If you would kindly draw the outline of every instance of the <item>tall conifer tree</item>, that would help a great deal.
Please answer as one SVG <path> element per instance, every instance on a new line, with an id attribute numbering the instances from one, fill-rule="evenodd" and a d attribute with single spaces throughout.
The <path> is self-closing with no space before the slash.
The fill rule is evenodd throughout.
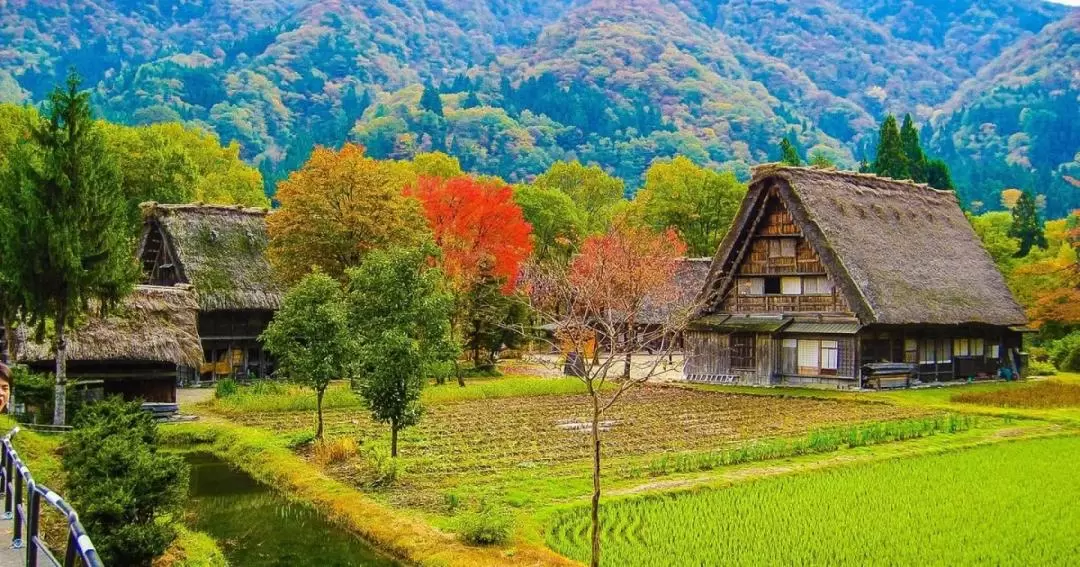
<path id="1" fill-rule="evenodd" d="M 785 137 L 780 141 L 781 156 L 781 160 L 784 164 L 794 166 L 802 166 L 800 157 L 792 143 Z"/>
<path id="2" fill-rule="evenodd" d="M 66 333 L 92 305 L 104 312 L 115 306 L 131 288 L 139 272 L 132 253 L 133 244 L 126 213 L 121 174 L 92 116 L 88 92 L 79 92 L 80 78 L 72 71 L 64 89 L 58 88 L 50 94 L 47 119 L 32 125 L 31 136 L 14 151 L 4 193 L 3 241 L 20 243 L 6 248 L 4 261 L 15 263 L 14 277 L 23 297 L 22 306 L 40 336 L 44 335 L 47 321 L 53 323 L 56 366 L 54 425 L 65 424 L 66 380 Z"/>
<path id="3" fill-rule="evenodd" d="M 438 89 L 433 86 L 430 82 L 426 82 L 419 103 L 420 109 L 431 112 L 439 117 L 443 117 L 444 113 L 440 95 Z"/>
<path id="4" fill-rule="evenodd" d="M 909 170 L 900 134 L 895 117 L 889 114 L 883 123 L 880 130 L 875 160 L 873 164 L 874 174 L 895 179 L 910 179 Z"/>
<path id="5" fill-rule="evenodd" d="M 1029 191 L 1024 191 L 1019 198 L 1016 205 L 1012 210 L 1013 222 L 1009 230 L 1009 236 L 1019 239 L 1020 247 L 1015 256 L 1020 257 L 1026 257 L 1031 249 L 1036 246 L 1045 250 L 1048 244 L 1044 233 L 1043 224 L 1038 211 L 1036 200 Z"/>
<path id="6" fill-rule="evenodd" d="M 901 128 L 900 135 L 903 151 L 907 161 L 909 177 L 913 180 L 920 183 L 927 182 L 927 158 L 921 146 L 919 133 L 914 124 L 910 114 L 906 114 Z"/>

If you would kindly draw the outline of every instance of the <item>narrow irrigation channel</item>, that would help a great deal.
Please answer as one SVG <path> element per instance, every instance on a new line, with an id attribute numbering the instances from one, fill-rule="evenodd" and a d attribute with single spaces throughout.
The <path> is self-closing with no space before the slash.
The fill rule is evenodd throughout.
<path id="1" fill-rule="evenodd" d="M 250 567 L 295 566 L 336 566 L 397 567 L 401 564 L 382 555 L 354 535 L 329 523 L 311 508 L 288 500 L 243 472 L 232 468 L 229 464 L 206 452 L 191 452 L 186 455 L 191 468 L 190 496 L 187 508 L 193 518 L 193 528 L 206 533 L 217 540 L 231 565 Z"/>

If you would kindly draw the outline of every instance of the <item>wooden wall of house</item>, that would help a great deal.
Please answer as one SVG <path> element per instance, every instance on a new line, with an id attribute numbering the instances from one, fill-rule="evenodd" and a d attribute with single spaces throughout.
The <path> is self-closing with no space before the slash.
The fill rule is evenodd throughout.
<path id="1" fill-rule="evenodd" d="M 859 332 L 860 365 L 875 362 L 901 362 L 917 364 L 917 377 L 924 382 L 930 382 L 995 376 L 1001 366 L 1008 365 L 1007 354 L 1011 349 L 1020 350 L 1022 345 L 1022 335 L 1005 327 L 977 326 L 925 327 L 915 326 L 898 326 L 894 327 L 869 327 Z M 957 341 L 965 341 L 966 353 L 957 352 Z M 979 352 L 973 352 L 972 340 L 979 340 Z"/>
<path id="2" fill-rule="evenodd" d="M 778 364 L 777 371 L 779 383 L 787 385 L 832 385 L 840 387 L 857 387 L 859 374 L 858 355 L 858 343 L 855 336 L 818 335 L 800 335 L 781 336 L 775 339 L 778 345 Z M 784 339 L 827 341 L 835 341 L 838 347 L 837 352 L 837 370 L 835 375 L 818 374 L 804 375 L 799 373 L 797 348 L 784 348 Z"/>
<path id="3" fill-rule="evenodd" d="M 851 310 L 831 279 L 832 291 L 825 293 L 807 293 L 793 294 L 771 293 L 765 294 L 751 293 L 743 283 L 749 278 L 784 277 L 829 278 L 826 269 L 810 243 L 804 236 L 778 197 L 771 196 L 766 211 L 736 271 L 736 278 L 720 307 L 719 311 L 733 313 L 827 313 L 850 314 Z M 794 251 L 793 256 L 770 254 L 770 249 L 779 247 Z"/>
<path id="4" fill-rule="evenodd" d="M 684 377 L 691 381 L 720 382 L 731 382 L 750 385 L 767 385 L 771 384 L 777 354 L 774 341 L 770 335 L 762 333 L 754 335 L 755 361 L 755 368 L 732 368 L 731 334 L 726 332 L 699 330 L 689 330 L 684 333 Z"/>
<path id="5" fill-rule="evenodd" d="M 273 316 L 273 312 L 266 310 L 222 310 L 218 311 L 200 311 L 198 319 L 198 328 L 207 364 L 202 370 L 206 378 L 213 379 L 219 376 L 233 376 L 245 378 L 258 378 L 267 377 L 272 373 L 274 366 L 273 358 L 263 348 L 258 338 L 267 327 Z"/>
<path id="6" fill-rule="evenodd" d="M 143 237 L 140 261 L 142 265 L 144 284 L 162 286 L 172 286 L 181 283 L 178 270 L 178 264 L 172 253 L 171 249 L 160 225 L 157 221 L 151 221 L 146 227 Z"/>

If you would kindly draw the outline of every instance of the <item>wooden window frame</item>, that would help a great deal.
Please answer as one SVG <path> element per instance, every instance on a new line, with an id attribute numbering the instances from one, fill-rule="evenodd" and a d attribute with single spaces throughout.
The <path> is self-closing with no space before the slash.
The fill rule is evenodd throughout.
<path id="1" fill-rule="evenodd" d="M 754 334 L 746 334 L 736 333 L 731 335 L 730 339 L 731 355 L 731 368 L 746 370 L 756 368 L 756 342 Z"/>

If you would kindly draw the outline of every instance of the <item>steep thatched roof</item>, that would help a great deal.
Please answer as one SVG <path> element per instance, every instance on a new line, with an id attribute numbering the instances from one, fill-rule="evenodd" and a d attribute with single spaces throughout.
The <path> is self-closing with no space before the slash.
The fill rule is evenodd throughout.
<path id="1" fill-rule="evenodd" d="M 277 309 L 280 303 L 281 292 L 272 275 L 266 252 L 268 241 L 266 222 L 267 210 L 232 206 L 210 205 L 165 205 L 154 203 L 145 203 L 141 206 L 147 231 L 156 223 L 160 227 L 176 255 L 179 272 L 183 281 L 192 284 L 197 292 L 200 308 L 206 310 Z M 143 243 L 140 247 L 140 257 L 146 240 L 144 231 Z"/>
<path id="2" fill-rule="evenodd" d="M 189 285 L 181 285 L 174 287 L 138 286 L 116 312 L 105 318 L 91 317 L 68 337 L 68 361 L 140 361 L 173 363 L 197 368 L 204 357 L 196 326 L 198 305 Z M 32 362 L 50 360 L 55 357 L 50 342 L 34 342 L 21 332 L 18 342 L 19 360 Z"/>
<path id="3" fill-rule="evenodd" d="M 749 190 L 731 230 L 718 251 L 706 287 L 707 292 L 721 297 L 731 285 L 734 256 L 746 241 L 748 228 L 773 189 L 801 228 L 863 324 L 950 324 L 981 323 L 997 325 L 1021 325 L 1027 319 L 961 210 L 953 192 L 936 190 L 924 185 L 856 173 L 782 166 L 771 164 L 755 168 Z"/>
<path id="4" fill-rule="evenodd" d="M 637 316 L 637 321 L 642 324 L 661 324 L 667 322 L 672 316 L 675 309 L 684 309 L 692 307 L 692 303 L 700 293 L 705 282 L 711 263 L 712 258 L 683 258 L 676 269 L 675 278 L 680 294 L 679 300 L 672 302 L 656 302 L 647 300 Z"/>

